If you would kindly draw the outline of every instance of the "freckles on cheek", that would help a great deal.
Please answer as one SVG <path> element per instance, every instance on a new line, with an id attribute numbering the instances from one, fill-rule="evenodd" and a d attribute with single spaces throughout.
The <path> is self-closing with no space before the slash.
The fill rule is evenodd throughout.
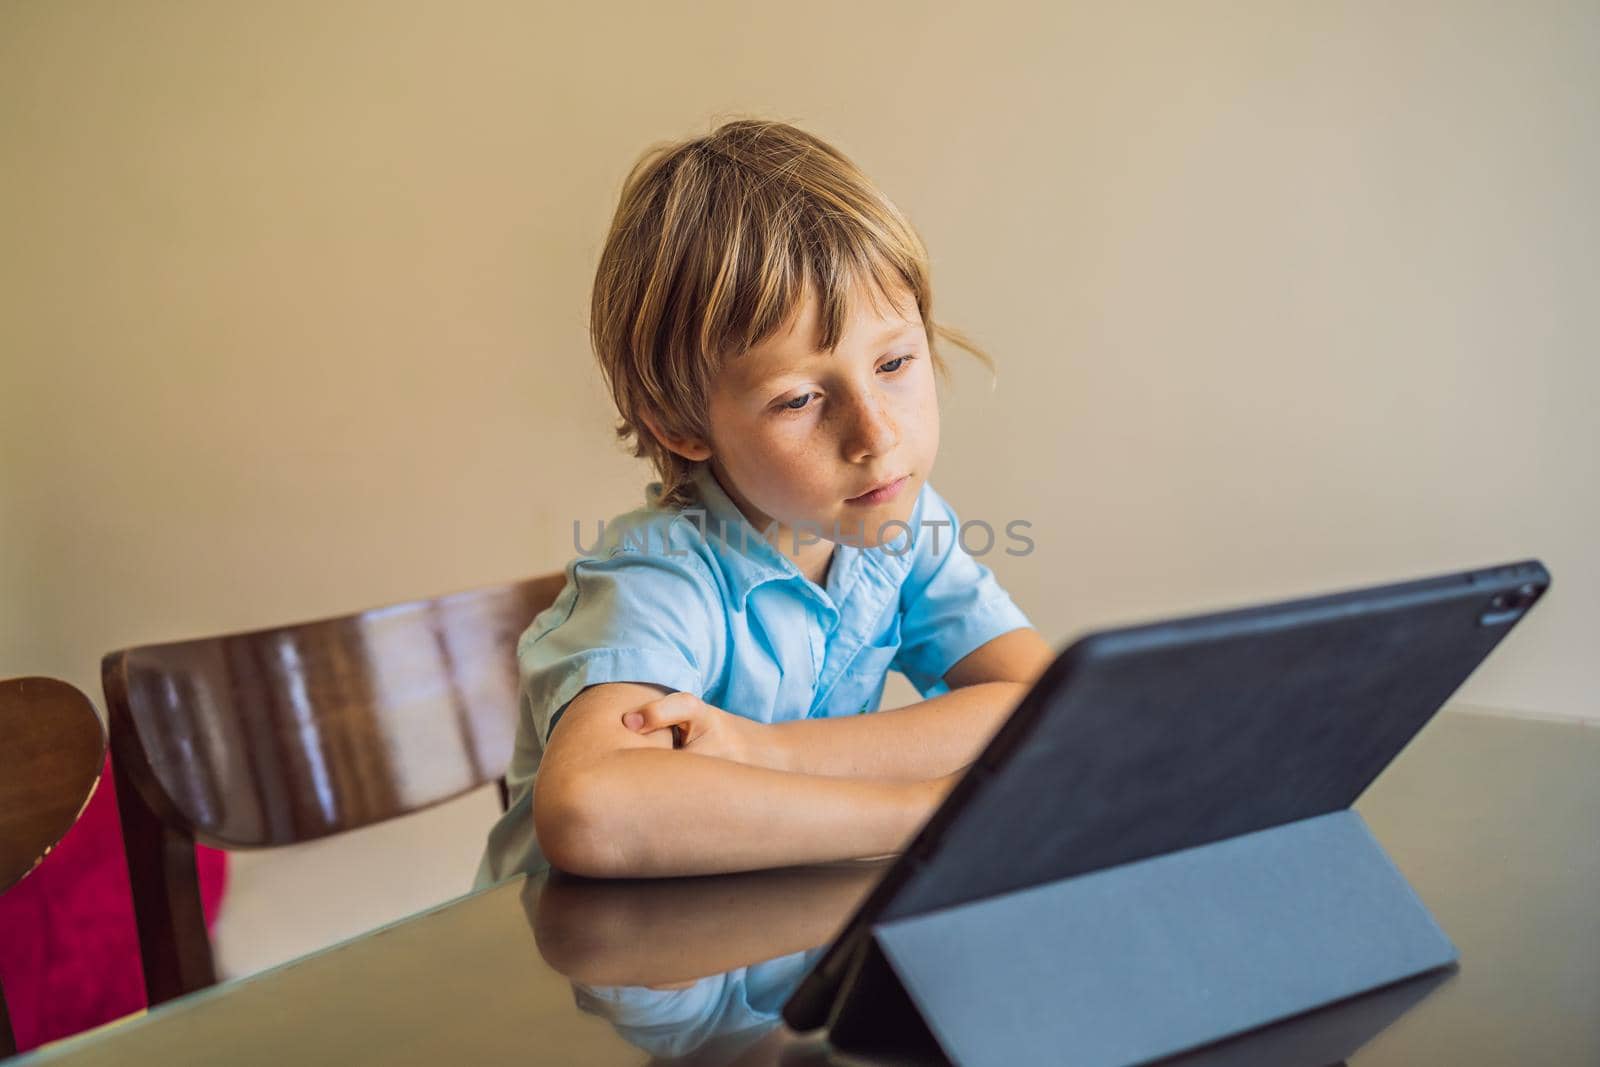
<path id="1" fill-rule="evenodd" d="M 772 497 L 774 504 L 782 505 L 786 510 L 804 509 L 816 503 L 819 495 L 826 495 L 826 485 L 819 485 L 818 471 L 818 452 L 813 446 L 802 448 L 781 448 L 769 450 L 757 462 L 761 466 L 753 473 Z"/>

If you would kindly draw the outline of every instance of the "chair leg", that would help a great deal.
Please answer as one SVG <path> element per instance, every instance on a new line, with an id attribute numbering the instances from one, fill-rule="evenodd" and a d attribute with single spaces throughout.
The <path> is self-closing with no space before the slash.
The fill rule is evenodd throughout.
<path id="1" fill-rule="evenodd" d="M 4 998 L 3 988 L 0 988 L 0 1059 L 14 1054 L 17 1050 L 14 1034 L 11 1028 L 8 1012 Z"/>
<path id="2" fill-rule="evenodd" d="M 114 767 L 114 778 L 148 1002 L 151 1007 L 216 983 L 212 951 L 204 920 L 192 837 L 166 826 L 148 806 L 127 774 Z"/>

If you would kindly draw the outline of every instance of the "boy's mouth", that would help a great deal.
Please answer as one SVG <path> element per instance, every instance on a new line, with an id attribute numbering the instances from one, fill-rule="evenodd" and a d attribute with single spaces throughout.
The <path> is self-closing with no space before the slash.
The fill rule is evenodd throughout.
<path id="1" fill-rule="evenodd" d="M 882 483 L 864 493 L 854 497 L 848 498 L 846 502 L 852 504 L 876 504 L 886 502 L 893 499 L 903 488 L 909 480 L 909 475 L 903 475 L 886 482 Z"/>

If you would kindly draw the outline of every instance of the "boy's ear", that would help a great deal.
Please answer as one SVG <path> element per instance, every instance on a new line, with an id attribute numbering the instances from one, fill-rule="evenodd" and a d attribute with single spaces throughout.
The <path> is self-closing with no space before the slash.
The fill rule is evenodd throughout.
<path id="1" fill-rule="evenodd" d="M 710 458 L 712 451 L 708 443 L 697 437 L 681 437 L 665 434 L 652 414 L 640 410 L 639 417 L 648 430 L 661 445 L 680 457 L 697 462 Z"/>

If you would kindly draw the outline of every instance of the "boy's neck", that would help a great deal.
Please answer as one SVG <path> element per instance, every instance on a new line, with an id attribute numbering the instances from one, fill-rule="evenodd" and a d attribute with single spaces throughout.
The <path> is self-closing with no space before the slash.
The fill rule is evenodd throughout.
<path id="1" fill-rule="evenodd" d="M 798 538 L 793 530 L 783 528 L 780 523 L 774 545 L 778 552 L 790 560 L 803 575 L 823 589 L 838 547 L 834 542 L 824 539 L 819 542 L 803 544 L 796 549 Z M 772 520 L 761 514 L 731 487 L 731 480 L 718 469 L 718 464 L 713 459 L 709 465 L 708 472 L 746 521 L 758 531 L 766 530 Z"/>
<path id="2" fill-rule="evenodd" d="M 827 578 L 837 554 L 837 546 L 830 542 L 823 542 L 827 547 L 828 555 L 822 560 L 820 568 L 813 568 L 815 573 L 808 571 L 805 565 L 796 560 L 803 573 L 819 587 L 826 588 Z M 812 546 L 821 549 L 822 545 Z"/>

